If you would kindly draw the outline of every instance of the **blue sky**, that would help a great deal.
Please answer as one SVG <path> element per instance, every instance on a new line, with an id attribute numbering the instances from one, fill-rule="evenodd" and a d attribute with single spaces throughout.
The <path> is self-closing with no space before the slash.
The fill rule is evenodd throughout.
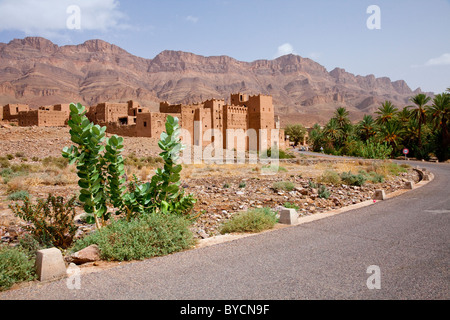
<path id="1" fill-rule="evenodd" d="M 242 61 L 252 61 L 260 59 L 272 59 L 283 54 L 292 53 L 315 60 L 330 71 L 336 67 L 341 67 L 354 74 L 365 75 L 386 76 L 394 80 L 404 79 L 413 90 L 419 87 L 426 91 L 441 92 L 450 86 L 450 0 L 419 1 L 415 0 L 318 0 L 314 1 L 290 0 L 159 0 L 0 0 L 0 42 L 8 42 L 15 38 L 23 38 L 27 36 L 43 36 L 59 45 L 78 44 L 90 39 L 101 39 L 115 44 L 135 55 L 146 58 L 152 58 L 165 49 L 186 51 L 206 56 L 227 55 Z M 370 5 L 378 5 L 380 29 L 369 29 L 366 22 L 375 13 L 366 11 Z M 67 8 L 74 5 L 79 9 L 79 14 Z M 67 24 L 78 22 L 75 29 Z"/>

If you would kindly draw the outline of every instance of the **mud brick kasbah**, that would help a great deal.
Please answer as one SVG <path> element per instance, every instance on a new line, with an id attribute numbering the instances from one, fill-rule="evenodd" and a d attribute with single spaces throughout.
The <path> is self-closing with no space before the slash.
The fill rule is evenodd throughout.
<path id="1" fill-rule="evenodd" d="M 106 126 L 109 133 L 133 137 L 151 137 L 158 138 L 165 129 L 165 122 L 168 115 L 178 117 L 182 128 L 189 132 L 187 138 L 183 136 L 184 141 L 190 138 L 190 144 L 207 146 L 218 137 L 222 137 L 223 148 L 236 147 L 238 138 L 247 133 L 251 137 L 250 131 L 254 133 L 257 143 L 249 143 L 249 137 L 246 138 L 245 145 L 246 150 L 259 149 L 261 139 L 267 139 L 267 146 L 271 146 L 272 129 L 278 130 L 278 141 L 273 143 L 281 149 L 285 149 L 285 138 L 284 131 L 280 127 L 280 118 L 274 116 L 274 110 L 272 96 L 259 94 L 252 96 L 240 93 L 231 94 L 229 103 L 225 103 L 225 99 L 211 99 L 203 102 L 186 105 L 182 104 L 171 105 L 166 101 L 160 103 L 160 112 L 151 112 L 148 108 L 140 106 L 137 102 L 118 103 L 104 102 L 88 108 L 87 117 L 91 121 L 102 126 Z M 16 123 L 20 126 L 58 127 L 67 125 L 70 113 L 69 104 L 61 104 L 50 106 L 43 106 L 36 110 L 31 110 L 28 105 L 8 104 L 1 109 L 0 120 Z M 228 135 L 230 129 L 234 129 L 235 135 Z M 265 136 L 261 137 L 261 131 L 265 131 Z M 227 139 L 237 139 L 234 141 L 227 141 Z"/>

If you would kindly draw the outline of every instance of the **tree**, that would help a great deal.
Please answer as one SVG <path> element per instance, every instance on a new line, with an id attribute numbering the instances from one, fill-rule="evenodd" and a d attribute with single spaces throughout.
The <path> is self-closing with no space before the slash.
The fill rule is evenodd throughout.
<path id="1" fill-rule="evenodd" d="M 413 106 L 408 106 L 408 108 L 414 108 L 411 112 L 412 117 L 416 118 L 418 121 L 418 135 L 419 133 L 418 141 L 418 145 L 420 149 L 422 145 L 422 139 L 421 135 L 422 131 L 422 125 L 427 122 L 426 121 L 426 113 L 425 106 L 431 99 L 431 98 L 422 93 L 420 93 L 410 99 L 410 101 L 414 103 L 417 108 Z"/>
<path id="2" fill-rule="evenodd" d="M 379 130 L 378 136 L 381 141 L 381 142 L 385 142 L 392 147 L 392 154 L 390 155 L 393 155 L 401 141 L 402 141 L 402 135 L 404 131 L 399 121 L 394 120 L 392 121 L 387 122 L 382 126 L 380 128 L 380 132 Z"/>
<path id="3" fill-rule="evenodd" d="M 379 110 L 374 113 L 378 114 L 378 116 L 376 120 L 376 124 L 383 125 L 395 118 L 398 112 L 398 110 L 390 101 L 386 101 L 377 109 Z"/>
<path id="4" fill-rule="evenodd" d="M 347 125 L 350 123 L 349 116 L 349 112 L 344 107 L 340 107 L 335 110 L 334 117 L 332 118 L 336 119 L 336 121 L 339 127 L 342 129 Z"/>
<path id="5" fill-rule="evenodd" d="M 365 141 L 368 140 L 374 136 L 375 136 L 376 132 L 376 126 L 375 121 L 371 115 L 364 115 L 363 119 L 357 124 L 357 133 L 360 138 Z"/>
<path id="6" fill-rule="evenodd" d="M 303 141 L 306 135 L 307 131 L 305 127 L 303 125 L 299 124 L 295 124 L 293 125 L 287 125 L 285 129 L 285 135 L 289 135 L 289 137 L 290 141 L 294 142 L 294 146 L 296 146 L 301 142 Z"/>
<path id="7" fill-rule="evenodd" d="M 449 158 L 450 134 L 448 126 L 450 122 L 450 93 L 443 93 L 435 96 L 432 106 L 427 107 L 426 111 L 429 115 L 430 118 L 433 125 L 433 129 L 435 130 L 438 137 L 438 143 L 436 155 L 440 161 L 445 161 Z"/>
<path id="8" fill-rule="evenodd" d="M 329 139 L 333 144 L 337 143 L 343 137 L 343 133 L 336 118 L 331 118 L 327 124 L 326 125 L 323 132 L 324 132 L 325 137 Z"/>

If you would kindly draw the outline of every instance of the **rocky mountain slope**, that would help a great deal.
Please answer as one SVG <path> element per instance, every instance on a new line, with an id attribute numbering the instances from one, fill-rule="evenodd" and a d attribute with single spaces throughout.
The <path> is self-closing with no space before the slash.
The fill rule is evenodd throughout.
<path id="1" fill-rule="evenodd" d="M 347 107 L 353 120 L 361 118 L 364 113 L 373 113 L 386 99 L 401 107 L 408 104 L 408 98 L 421 90 L 412 91 L 403 80 L 393 81 L 386 77 L 378 78 L 372 75 L 365 76 L 353 75 L 338 67 L 330 72 L 313 60 L 294 55 L 286 55 L 273 60 L 259 60 L 251 62 L 239 61 L 227 56 L 206 57 L 179 51 L 163 51 L 151 60 L 135 56 L 116 46 L 100 40 L 91 40 L 79 45 L 58 46 L 47 39 L 36 37 L 29 37 L 24 39 L 16 39 L 6 44 L 0 42 L 0 104 L 13 103 L 25 103 L 35 107 L 57 103 L 80 102 L 88 106 L 104 101 L 124 102 L 133 99 L 156 111 L 160 101 L 166 100 L 172 103 L 197 102 L 211 98 L 228 98 L 231 92 L 241 92 L 252 94 L 265 93 L 273 96 L 276 114 L 281 116 L 283 123 L 298 121 L 306 125 L 327 120 L 338 105 Z"/>

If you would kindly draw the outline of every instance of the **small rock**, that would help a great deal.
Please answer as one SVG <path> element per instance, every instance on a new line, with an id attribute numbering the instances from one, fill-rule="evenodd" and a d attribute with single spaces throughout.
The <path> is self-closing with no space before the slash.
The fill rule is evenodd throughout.
<path id="1" fill-rule="evenodd" d="M 89 246 L 69 256 L 70 261 L 76 264 L 82 264 L 90 262 L 94 262 L 100 260 L 100 250 L 98 246 L 94 244 L 94 245 Z"/>

